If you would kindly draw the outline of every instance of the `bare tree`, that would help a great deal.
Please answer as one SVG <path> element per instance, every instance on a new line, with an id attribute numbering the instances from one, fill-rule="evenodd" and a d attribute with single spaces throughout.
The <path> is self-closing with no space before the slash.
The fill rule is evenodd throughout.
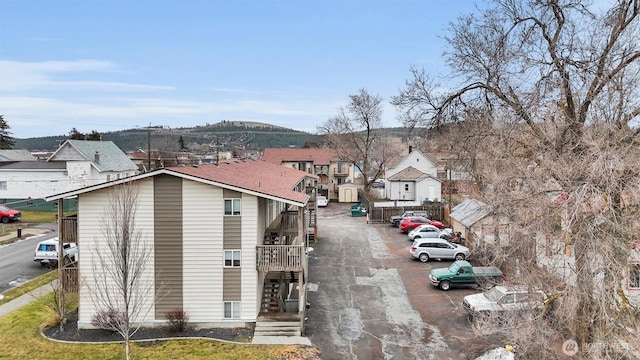
<path id="1" fill-rule="evenodd" d="M 145 241 L 141 233 L 136 227 L 136 214 L 138 206 L 138 191 L 136 183 L 128 182 L 113 187 L 109 195 L 109 204 L 104 208 L 101 236 L 94 251 L 93 266 L 93 286 L 90 290 L 92 301 L 97 309 L 91 323 L 98 327 L 116 332 L 124 339 L 126 358 L 130 360 L 130 339 L 139 329 L 142 321 L 152 309 L 157 293 L 153 277 L 147 268 L 152 249 Z"/>
<path id="2" fill-rule="evenodd" d="M 636 0 L 619 0 L 606 12 L 596 12 L 583 2 L 568 0 L 497 0 L 479 14 L 462 17 L 450 26 L 451 36 L 446 39 L 451 47 L 445 58 L 454 76 L 451 81 L 461 81 L 459 87 L 448 90 L 440 86 L 423 70 L 412 68 L 412 78 L 392 103 L 400 109 L 407 125 L 432 128 L 452 123 L 465 131 L 456 135 L 464 138 L 458 151 L 479 184 L 483 200 L 491 204 L 496 217 L 507 219 L 512 226 L 511 249 L 502 249 L 504 259 L 509 254 L 522 257 L 521 268 L 529 262 L 521 247 L 535 247 L 536 236 L 547 237 L 548 243 L 571 255 L 575 262 L 571 269 L 570 287 L 561 290 L 560 314 L 548 328 L 565 337 L 577 340 L 583 357 L 625 359 L 632 347 L 638 348 L 638 313 L 626 297 L 622 287 L 633 242 L 637 240 L 640 178 L 639 130 L 636 123 L 640 110 L 638 95 L 640 52 L 638 44 L 640 3 Z M 537 357 L 553 356 L 551 343 L 559 338 L 539 330 Z M 539 278 L 533 270 L 520 273 L 522 282 Z M 515 325 L 507 335 L 516 338 L 523 328 Z M 534 325 L 541 329 L 543 320 Z"/>
<path id="3" fill-rule="evenodd" d="M 350 95 L 350 103 L 345 107 L 339 107 L 339 114 L 317 128 L 319 134 L 324 135 L 328 146 L 335 150 L 339 159 L 352 164 L 362 173 L 364 178 L 365 190 L 368 191 L 372 183 L 383 175 L 385 168 L 390 160 L 398 156 L 401 151 L 395 146 L 391 146 L 392 142 L 388 133 L 383 129 L 382 116 L 382 97 L 369 94 L 365 89 L 361 89 L 357 95 Z"/>

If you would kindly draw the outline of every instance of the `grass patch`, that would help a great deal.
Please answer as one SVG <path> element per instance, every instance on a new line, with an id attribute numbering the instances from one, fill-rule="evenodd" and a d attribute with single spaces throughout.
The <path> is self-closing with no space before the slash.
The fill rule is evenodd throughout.
<path id="1" fill-rule="evenodd" d="M 53 302 L 52 293 L 0 319 L 0 343 L 3 344 L 0 357 L 14 359 L 62 358 L 69 359 L 124 359 L 124 346 L 120 344 L 102 344 L 60 343 L 51 341 L 41 336 L 39 330 L 40 326 L 47 321 L 48 312 L 46 304 Z M 183 340 L 158 341 L 151 343 L 132 343 L 131 353 L 133 359 L 173 360 L 178 359 L 207 359 L 254 360 L 263 359 L 290 360 L 297 359 L 304 360 L 319 359 L 318 352 L 314 348 L 292 345 L 266 345 L 232 344 L 217 341 L 199 340 Z"/>
<path id="2" fill-rule="evenodd" d="M 0 305 L 14 299 L 35 289 L 45 285 L 58 278 L 58 270 L 53 270 L 30 281 L 24 284 L 6 291 L 2 294 L 4 299 L 0 299 Z"/>

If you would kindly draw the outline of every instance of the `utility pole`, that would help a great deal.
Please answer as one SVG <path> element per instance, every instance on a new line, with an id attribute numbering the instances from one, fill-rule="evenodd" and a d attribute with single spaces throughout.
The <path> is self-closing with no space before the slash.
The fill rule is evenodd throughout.
<path id="1" fill-rule="evenodd" d="M 150 138 L 151 122 L 148 128 L 147 126 L 147 158 L 148 166 L 147 171 L 151 171 L 151 157 L 150 142 Z"/>

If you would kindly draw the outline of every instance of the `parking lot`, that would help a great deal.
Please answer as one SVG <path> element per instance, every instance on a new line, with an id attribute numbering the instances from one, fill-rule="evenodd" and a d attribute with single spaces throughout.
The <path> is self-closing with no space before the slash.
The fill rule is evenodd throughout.
<path id="1" fill-rule="evenodd" d="M 430 284 L 427 275 L 431 268 L 449 266 L 451 261 L 434 261 L 424 264 L 411 258 L 408 252 L 410 244 L 406 235 L 388 224 L 367 224 L 365 217 L 351 217 L 349 204 L 330 203 L 327 208 L 320 209 L 318 220 L 318 241 L 310 244 L 314 249 L 310 258 L 308 300 L 310 304 L 307 317 L 306 334 L 314 345 L 320 349 L 322 359 L 463 359 L 472 358 L 490 347 L 483 338 L 474 336 L 467 317 L 461 306 L 462 297 L 480 291 L 472 288 L 453 289 L 446 292 L 437 289 Z"/>

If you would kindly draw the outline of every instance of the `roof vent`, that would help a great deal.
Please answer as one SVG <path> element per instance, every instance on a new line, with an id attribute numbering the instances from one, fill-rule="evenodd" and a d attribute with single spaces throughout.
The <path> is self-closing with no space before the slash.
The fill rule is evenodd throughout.
<path id="1" fill-rule="evenodd" d="M 100 159 L 100 156 L 98 151 L 96 151 L 94 155 L 94 161 L 97 163 L 99 163 Z"/>

